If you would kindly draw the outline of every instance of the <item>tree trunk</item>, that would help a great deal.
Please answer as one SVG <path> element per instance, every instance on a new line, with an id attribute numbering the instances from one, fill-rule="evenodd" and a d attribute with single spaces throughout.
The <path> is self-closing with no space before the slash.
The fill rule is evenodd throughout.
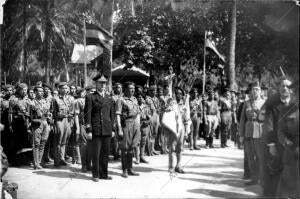
<path id="1" fill-rule="evenodd" d="M 135 17 L 135 2 L 134 1 L 136 0 L 130 0 L 130 5 L 131 3 L 130 7 L 131 5 L 131 15 Z"/>
<path id="2" fill-rule="evenodd" d="M 237 89 L 235 68 L 235 55 L 236 37 L 236 0 L 233 0 L 232 3 L 230 13 L 230 33 L 229 42 L 228 61 L 227 74 L 227 78 L 229 82 L 229 85 L 230 89 Z"/>
<path id="3" fill-rule="evenodd" d="M 46 27 L 45 32 L 45 50 L 46 54 L 45 63 L 45 80 L 48 85 L 50 82 L 51 63 L 52 54 L 51 51 L 51 30 L 50 13 L 51 10 L 54 5 L 54 0 L 47 0 L 46 4 L 45 5 L 45 23 Z"/>
<path id="4" fill-rule="evenodd" d="M 26 36 L 26 17 L 27 19 L 26 12 L 26 8 L 27 4 L 26 1 L 23 1 L 23 16 L 22 33 L 22 46 L 20 58 L 20 66 L 22 67 L 21 74 L 21 81 L 23 81 L 25 80 L 26 68 L 26 61 L 27 63 L 26 56 Z"/>

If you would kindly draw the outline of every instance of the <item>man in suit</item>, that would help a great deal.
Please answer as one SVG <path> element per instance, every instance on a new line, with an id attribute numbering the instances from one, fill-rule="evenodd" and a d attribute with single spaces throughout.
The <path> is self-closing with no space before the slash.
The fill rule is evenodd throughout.
<path id="1" fill-rule="evenodd" d="M 86 127 L 88 134 L 88 138 L 92 138 L 93 155 L 92 156 L 92 169 L 93 181 L 98 182 L 100 179 L 109 180 L 113 179 L 108 175 L 108 159 L 113 126 L 114 120 L 114 102 L 112 98 L 105 93 L 107 78 L 103 75 L 98 74 L 93 80 L 96 82 L 96 91 L 92 94 L 86 96 L 85 106 L 87 111 L 86 114 Z"/>

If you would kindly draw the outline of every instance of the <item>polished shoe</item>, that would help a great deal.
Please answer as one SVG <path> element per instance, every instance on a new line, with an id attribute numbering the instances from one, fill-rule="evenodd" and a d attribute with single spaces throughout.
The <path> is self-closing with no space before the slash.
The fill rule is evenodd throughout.
<path id="1" fill-rule="evenodd" d="M 209 148 L 214 148 L 214 146 L 212 145 L 210 145 Z"/>
<path id="2" fill-rule="evenodd" d="M 140 162 L 140 160 L 135 160 L 134 163 L 138 165 Z"/>
<path id="3" fill-rule="evenodd" d="M 100 177 L 101 180 L 112 180 L 112 177 L 111 176 L 108 176 L 104 177 Z"/>
<path id="4" fill-rule="evenodd" d="M 191 152 L 193 149 L 193 147 L 190 147 Z"/>
<path id="5" fill-rule="evenodd" d="M 139 176 L 140 174 L 136 172 L 135 173 L 132 169 L 128 169 L 128 175 L 133 176 Z"/>
<path id="6" fill-rule="evenodd" d="M 152 154 L 157 155 L 161 154 L 157 151 L 154 150 L 153 149 Z"/>
<path id="7" fill-rule="evenodd" d="M 93 176 L 92 180 L 95 182 L 99 182 L 99 178 L 94 178 Z"/>
<path id="8" fill-rule="evenodd" d="M 54 162 L 54 160 L 50 158 L 48 158 L 43 161 L 46 163 L 50 163 Z"/>
<path id="9" fill-rule="evenodd" d="M 175 172 L 183 174 L 185 173 L 184 170 L 178 167 L 176 167 L 175 170 Z"/>
<path id="10" fill-rule="evenodd" d="M 200 147 L 194 146 L 193 149 L 198 150 L 200 150 Z"/>
<path id="11" fill-rule="evenodd" d="M 226 144 L 224 144 L 225 147 L 230 147 Z"/>
<path id="12" fill-rule="evenodd" d="M 148 164 L 149 163 L 144 157 L 140 157 L 140 161 L 141 163 L 145 163 Z"/>
<path id="13" fill-rule="evenodd" d="M 224 146 L 222 143 L 221 148 L 225 148 L 225 144 Z"/>
<path id="14" fill-rule="evenodd" d="M 58 163 L 63 166 L 67 166 L 68 164 L 66 161 L 62 160 Z"/>
<path id="15" fill-rule="evenodd" d="M 254 185 L 258 184 L 258 181 L 256 180 L 248 180 L 250 181 L 246 181 L 245 184 L 247 186 Z"/>
<path id="16" fill-rule="evenodd" d="M 128 178 L 128 174 L 127 170 L 123 170 L 122 174 L 120 175 L 123 176 L 121 177 Z"/>

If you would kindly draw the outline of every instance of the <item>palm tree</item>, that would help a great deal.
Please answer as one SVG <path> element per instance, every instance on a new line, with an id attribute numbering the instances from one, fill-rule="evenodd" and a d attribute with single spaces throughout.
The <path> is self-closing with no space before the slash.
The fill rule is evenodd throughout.
<path id="1" fill-rule="evenodd" d="M 237 86 L 235 76 L 235 55 L 236 37 L 237 24 L 236 17 L 236 0 L 232 0 L 231 8 L 230 13 L 230 27 L 229 46 L 229 51 L 227 73 L 227 78 L 229 81 L 229 85 L 230 89 L 235 90 Z"/>

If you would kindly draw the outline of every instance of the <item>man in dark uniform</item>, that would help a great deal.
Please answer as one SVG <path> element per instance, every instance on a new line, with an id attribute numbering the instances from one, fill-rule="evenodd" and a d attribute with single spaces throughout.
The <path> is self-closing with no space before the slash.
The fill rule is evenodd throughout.
<path id="1" fill-rule="evenodd" d="M 57 98 L 53 98 L 52 114 L 56 126 L 55 145 L 55 154 L 54 165 L 55 167 L 59 167 L 61 165 L 65 166 L 67 163 L 65 160 L 65 156 L 67 140 L 67 136 L 70 135 L 70 131 L 71 131 L 70 127 L 69 118 L 74 116 L 71 114 L 70 110 L 70 102 L 67 97 L 66 94 L 67 94 L 68 86 L 66 82 L 62 82 L 57 86 L 59 86 L 59 90 L 60 94 Z"/>
<path id="2" fill-rule="evenodd" d="M 49 135 L 50 127 L 48 123 L 47 124 L 47 120 L 50 110 L 50 106 L 43 97 L 43 90 L 42 86 L 36 86 L 35 88 L 35 92 L 36 98 L 32 100 L 32 103 L 30 107 L 31 126 L 33 138 L 33 155 L 34 169 L 40 169 L 44 166 L 46 166 L 42 164 L 42 159 L 44 151 L 44 148 Z"/>
<path id="3" fill-rule="evenodd" d="M 108 174 L 108 159 L 111 139 L 113 128 L 115 114 L 114 113 L 114 101 L 110 96 L 105 93 L 107 78 L 99 74 L 93 79 L 96 83 L 96 93 L 88 95 L 87 94 L 85 104 L 87 112 L 86 119 L 86 126 L 89 133 L 88 137 L 92 136 L 93 149 L 92 170 L 93 179 L 96 183 L 100 179 L 110 180 L 112 179 Z"/>
<path id="4" fill-rule="evenodd" d="M 31 140 L 30 123 L 29 112 L 31 103 L 27 96 L 27 92 L 28 86 L 24 83 L 19 83 L 16 89 L 16 96 L 11 98 L 9 102 L 9 128 L 12 133 L 13 131 L 13 156 L 14 156 L 13 160 L 13 164 L 18 164 L 17 158 L 16 154 L 22 152 L 22 149 L 27 148 L 31 148 Z"/>
<path id="5" fill-rule="evenodd" d="M 135 86 L 133 82 L 126 82 L 125 87 L 124 97 L 118 100 L 116 105 L 117 125 L 118 131 L 118 135 L 122 141 L 121 142 L 121 152 L 122 150 L 121 160 L 123 173 L 122 171 L 122 177 L 126 178 L 130 175 L 140 175 L 133 171 L 132 167 L 133 155 L 133 151 L 139 142 L 140 138 L 140 125 L 139 108 L 137 100 L 134 96 Z"/>

